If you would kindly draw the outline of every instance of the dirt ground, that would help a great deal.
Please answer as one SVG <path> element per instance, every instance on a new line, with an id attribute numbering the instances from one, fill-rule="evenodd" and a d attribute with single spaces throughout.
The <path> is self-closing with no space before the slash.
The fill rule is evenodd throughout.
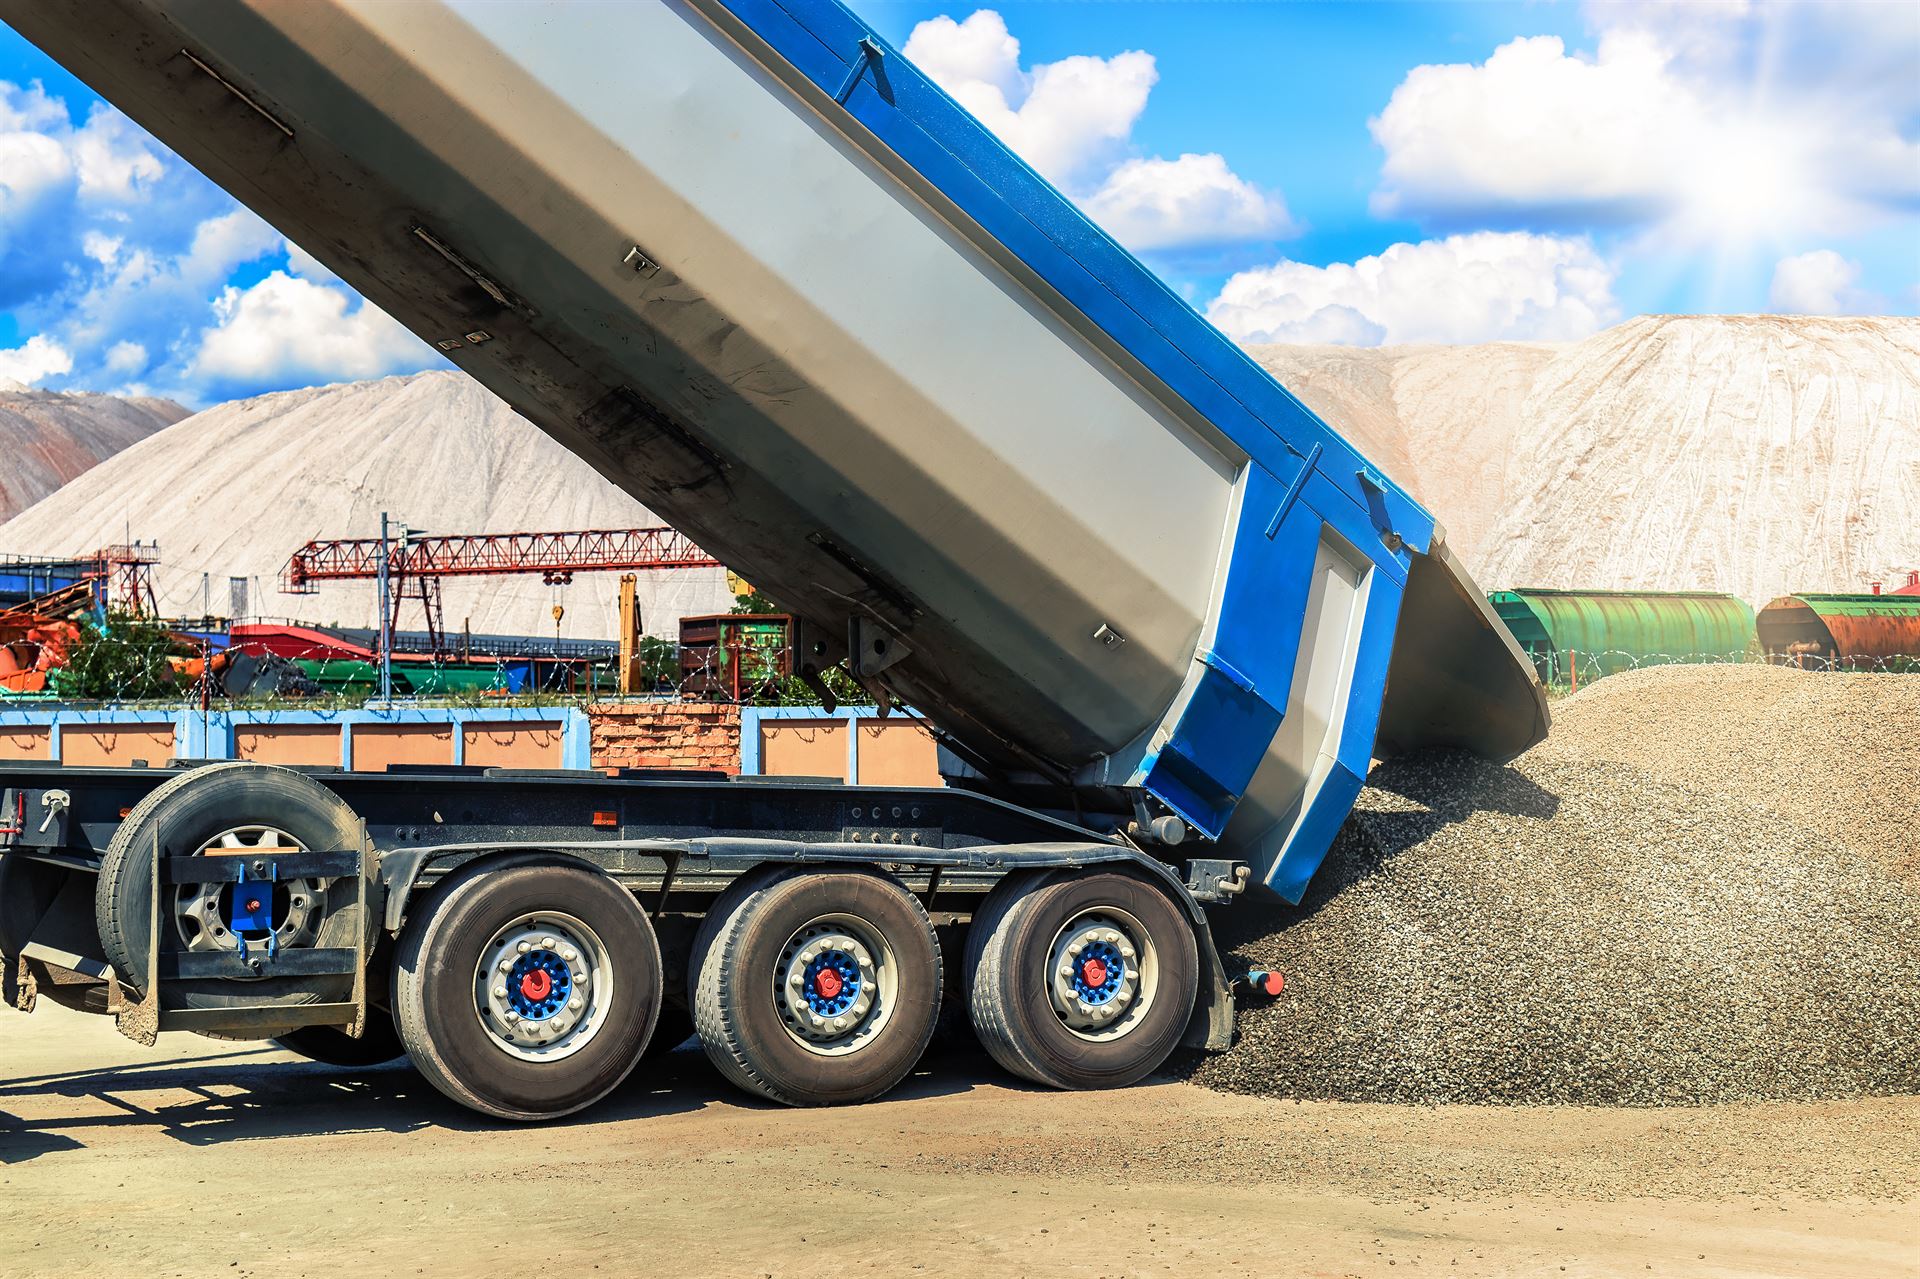
<path id="1" fill-rule="evenodd" d="M 751 1103 L 725 1086 L 694 1047 L 668 1055 L 587 1116 L 540 1129 L 493 1126 L 443 1100 L 403 1065 L 356 1072 L 304 1064 L 269 1048 L 169 1035 L 151 1052 L 118 1039 L 107 1022 L 44 1006 L 30 1018 L 0 1012 L 0 1270 L 6 1276 L 608 1273 L 696 1275 L 1237 1276 L 1445 1275 L 1920 1276 L 1920 1099 L 1665 1110 L 1427 1108 L 1271 1101 L 1160 1083 L 1119 1093 L 1064 1095 L 1019 1087 L 974 1055 L 949 1056 L 879 1104 L 802 1112 Z"/>

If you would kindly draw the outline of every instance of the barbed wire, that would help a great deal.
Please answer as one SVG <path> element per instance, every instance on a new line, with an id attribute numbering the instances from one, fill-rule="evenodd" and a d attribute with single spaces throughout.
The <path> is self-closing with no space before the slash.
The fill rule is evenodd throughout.
<path id="1" fill-rule="evenodd" d="M 1756 647 L 1738 653 L 1649 653 L 1620 649 L 1590 650 L 1558 650 L 1542 654 L 1529 654 L 1542 681 L 1554 693 L 1566 693 L 1615 674 L 1668 666 L 1771 666 L 1813 673 L 1863 673 L 1896 674 L 1920 673 L 1920 654 L 1897 654 L 1844 656 L 1825 651 L 1766 651 Z"/>
<path id="2" fill-rule="evenodd" d="M 237 645 L 223 649 L 156 643 L 119 645 L 105 658 L 98 643 L 20 638 L 9 644 L 0 635 L 0 710 L 57 707 L 94 708 L 296 710 L 304 712 L 353 709 L 381 702 L 382 666 L 372 655 L 343 654 L 337 644 L 306 647 Z M 818 704 L 818 693 L 792 676 L 785 643 L 745 635 L 739 643 L 684 648 L 673 641 L 649 639 L 637 654 L 635 677 L 622 692 L 616 645 L 562 641 L 550 647 L 523 641 L 509 654 L 395 653 L 389 668 L 392 703 L 463 708 L 559 706 L 583 707 L 616 700 L 705 701 L 747 705 Z M 862 695 L 850 680 L 837 681 L 842 700 L 859 701 Z"/>

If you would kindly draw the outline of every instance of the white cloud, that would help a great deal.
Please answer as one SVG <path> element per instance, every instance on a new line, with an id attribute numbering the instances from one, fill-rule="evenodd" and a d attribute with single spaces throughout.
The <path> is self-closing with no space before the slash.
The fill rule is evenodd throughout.
<path id="1" fill-rule="evenodd" d="M 1782 259 L 1776 264 L 1769 293 L 1769 304 L 1776 311 L 1795 314 L 1827 315 L 1874 314 L 1887 310 L 1887 300 L 1858 287 L 1861 267 L 1832 250 L 1822 249 Z"/>
<path id="2" fill-rule="evenodd" d="M 82 234 L 81 247 L 85 256 L 102 266 L 111 266 L 117 259 L 124 244 L 124 238 L 109 235 L 96 229 L 88 229 Z"/>
<path id="3" fill-rule="evenodd" d="M 37 84 L 24 87 L 0 81 L 0 306 L 33 341 L 1 354 L 9 378 L 52 386 L 125 391 L 132 387 L 199 405 L 213 398 L 445 363 L 376 310 L 355 307 L 338 279 L 112 109 L 96 104 L 79 119 Z M 299 330 L 300 349 L 275 362 L 231 326 L 243 315 Z M 298 280 L 296 289 L 263 283 L 230 298 L 227 292 L 237 270 L 251 279 L 284 260 Z"/>
<path id="4" fill-rule="evenodd" d="M 1920 202 L 1920 146 L 1902 130 L 1917 103 L 1911 59 L 1920 55 L 1920 26 L 1906 5 L 1601 4 L 1588 9 L 1599 34 L 1594 54 L 1573 53 L 1556 37 L 1519 38 L 1498 47 L 1484 63 L 1419 66 L 1408 73 L 1370 127 L 1384 155 L 1375 209 L 1440 225 L 1503 223 L 1542 226 L 1611 222 L 1649 227 L 1674 244 L 1722 246 L 1868 222 Z"/>
<path id="5" fill-rule="evenodd" d="M 284 245 L 288 258 L 290 274 L 318 283 L 341 283 L 339 276 L 310 254 L 289 240 L 285 240 Z"/>
<path id="6" fill-rule="evenodd" d="M 226 288 L 214 304 L 218 323 L 203 334 L 193 365 L 193 374 L 215 384 L 245 389 L 329 379 L 362 379 L 416 369 L 431 361 L 431 352 L 418 338 L 369 302 L 354 306 L 346 292 L 276 271 L 247 289 Z"/>
<path id="7" fill-rule="evenodd" d="M 259 259 L 285 243 L 281 236 L 250 210 L 236 206 L 232 211 L 202 222 L 196 227 L 187 254 L 178 262 L 178 271 L 183 278 L 197 283 L 203 281 L 223 283 L 238 265 Z"/>
<path id="8" fill-rule="evenodd" d="M 0 80 L 0 133 L 41 130 L 50 126 L 66 124 L 67 112 L 60 102 L 46 93 L 42 85 L 36 82 L 24 87 Z"/>
<path id="9" fill-rule="evenodd" d="M 1237 176 L 1218 154 L 1185 154 L 1174 160 L 1132 154 L 1131 134 L 1159 77 L 1154 56 L 1138 49 L 1106 57 L 1079 55 L 1022 69 L 1019 43 L 995 10 L 978 10 L 961 22 L 945 16 L 918 23 L 904 48 L 905 55 L 1029 163 L 1129 247 L 1149 251 L 1274 239 L 1295 231 L 1282 199 Z"/>
<path id="10" fill-rule="evenodd" d="M 123 378 L 130 378 L 140 373 L 147 365 L 149 357 L 146 347 L 136 342 L 123 340 L 113 344 L 107 351 L 104 362 L 105 369 L 110 373 Z"/>
<path id="11" fill-rule="evenodd" d="M 1120 241 L 1142 250 L 1277 238 L 1293 233 L 1294 227 L 1283 200 L 1234 174 L 1220 154 L 1186 154 L 1176 159 L 1131 159 L 1116 167 L 1097 191 L 1082 202 L 1088 213 Z"/>
<path id="12" fill-rule="evenodd" d="M 10 349 L 0 349 L 0 382 L 9 382 L 30 386 L 44 379 L 69 372 L 73 365 L 70 353 L 59 344 L 42 335 L 34 335 L 21 346 Z"/>
<path id="13" fill-rule="evenodd" d="M 1408 73 L 1370 129 L 1386 153 L 1376 207 L 1381 213 L 1472 214 L 1492 206 L 1634 207 L 1663 201 L 1670 186 L 1678 141 L 1662 124 L 1692 118 L 1698 106 L 1667 77 L 1665 53 L 1645 39 L 1624 38 L 1608 42 L 1594 63 L 1568 56 L 1558 37 L 1521 38 L 1500 46 L 1483 65 L 1418 66 Z"/>
<path id="14" fill-rule="evenodd" d="M 961 22 L 942 16 L 916 24 L 902 52 L 1047 178 L 1063 186 L 1070 185 L 1113 158 L 1124 145 L 1158 77 L 1153 56 L 1141 51 L 1124 52 L 1111 58 L 1076 56 L 1023 71 L 1019 64 L 1020 46 L 998 12 L 980 9 Z"/>
<path id="15" fill-rule="evenodd" d="M 1586 240 L 1518 233 L 1481 232 L 1416 243 L 1399 243 L 1378 255 L 1322 267 L 1287 261 L 1232 276 L 1206 310 L 1210 321 L 1241 342 L 1326 342 L 1356 345 L 1480 342 L 1494 340 L 1569 340 L 1585 337 L 1617 319 L 1619 308 L 1612 294 L 1613 270 Z"/>
<path id="16" fill-rule="evenodd" d="M 164 176 L 167 168 L 160 158 L 158 145 L 125 116 L 102 104 L 92 110 L 84 127 L 73 135 L 70 146 L 79 178 L 81 197 L 127 203 L 135 201 Z"/>

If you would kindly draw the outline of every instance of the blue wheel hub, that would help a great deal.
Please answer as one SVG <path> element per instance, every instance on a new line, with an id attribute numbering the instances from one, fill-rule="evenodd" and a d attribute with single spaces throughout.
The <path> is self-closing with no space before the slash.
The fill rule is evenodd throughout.
<path id="1" fill-rule="evenodd" d="M 558 954 L 546 949 L 535 949 L 519 957 L 506 977 L 507 1004 L 520 1018 L 537 1021 L 550 1018 L 565 1006 L 572 992 L 572 977 L 569 967 Z"/>
<path id="2" fill-rule="evenodd" d="M 802 994 L 810 1010 L 822 1017 L 838 1017 L 853 1006 L 860 996 L 862 981 L 858 965 L 854 957 L 840 949 L 830 949 L 817 956 L 804 969 Z"/>
<path id="3" fill-rule="evenodd" d="M 1079 953 L 1074 962 L 1072 984 L 1075 995 L 1089 1006 L 1098 1007 L 1114 1000 L 1127 976 L 1125 960 L 1117 948 L 1108 942 L 1097 940 L 1088 943 Z"/>

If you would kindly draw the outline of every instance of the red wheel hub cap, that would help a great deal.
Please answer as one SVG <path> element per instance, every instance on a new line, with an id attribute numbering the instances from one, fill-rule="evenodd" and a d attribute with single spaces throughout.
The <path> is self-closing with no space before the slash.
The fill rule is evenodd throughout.
<path id="1" fill-rule="evenodd" d="M 821 998 L 828 999 L 837 998 L 845 984 L 838 973 L 829 968 L 824 968 L 815 976 L 814 983 L 816 992 Z"/>
<path id="2" fill-rule="evenodd" d="M 552 979 L 548 973 L 540 969 L 534 969 L 523 975 L 520 984 L 521 994 L 529 1000 L 537 1002 L 545 1000 L 550 994 L 552 989 Z"/>
<path id="3" fill-rule="evenodd" d="M 1105 984 L 1109 975 L 1107 966 L 1101 959 L 1090 958 L 1081 963 L 1081 980 L 1089 987 L 1097 988 Z"/>

